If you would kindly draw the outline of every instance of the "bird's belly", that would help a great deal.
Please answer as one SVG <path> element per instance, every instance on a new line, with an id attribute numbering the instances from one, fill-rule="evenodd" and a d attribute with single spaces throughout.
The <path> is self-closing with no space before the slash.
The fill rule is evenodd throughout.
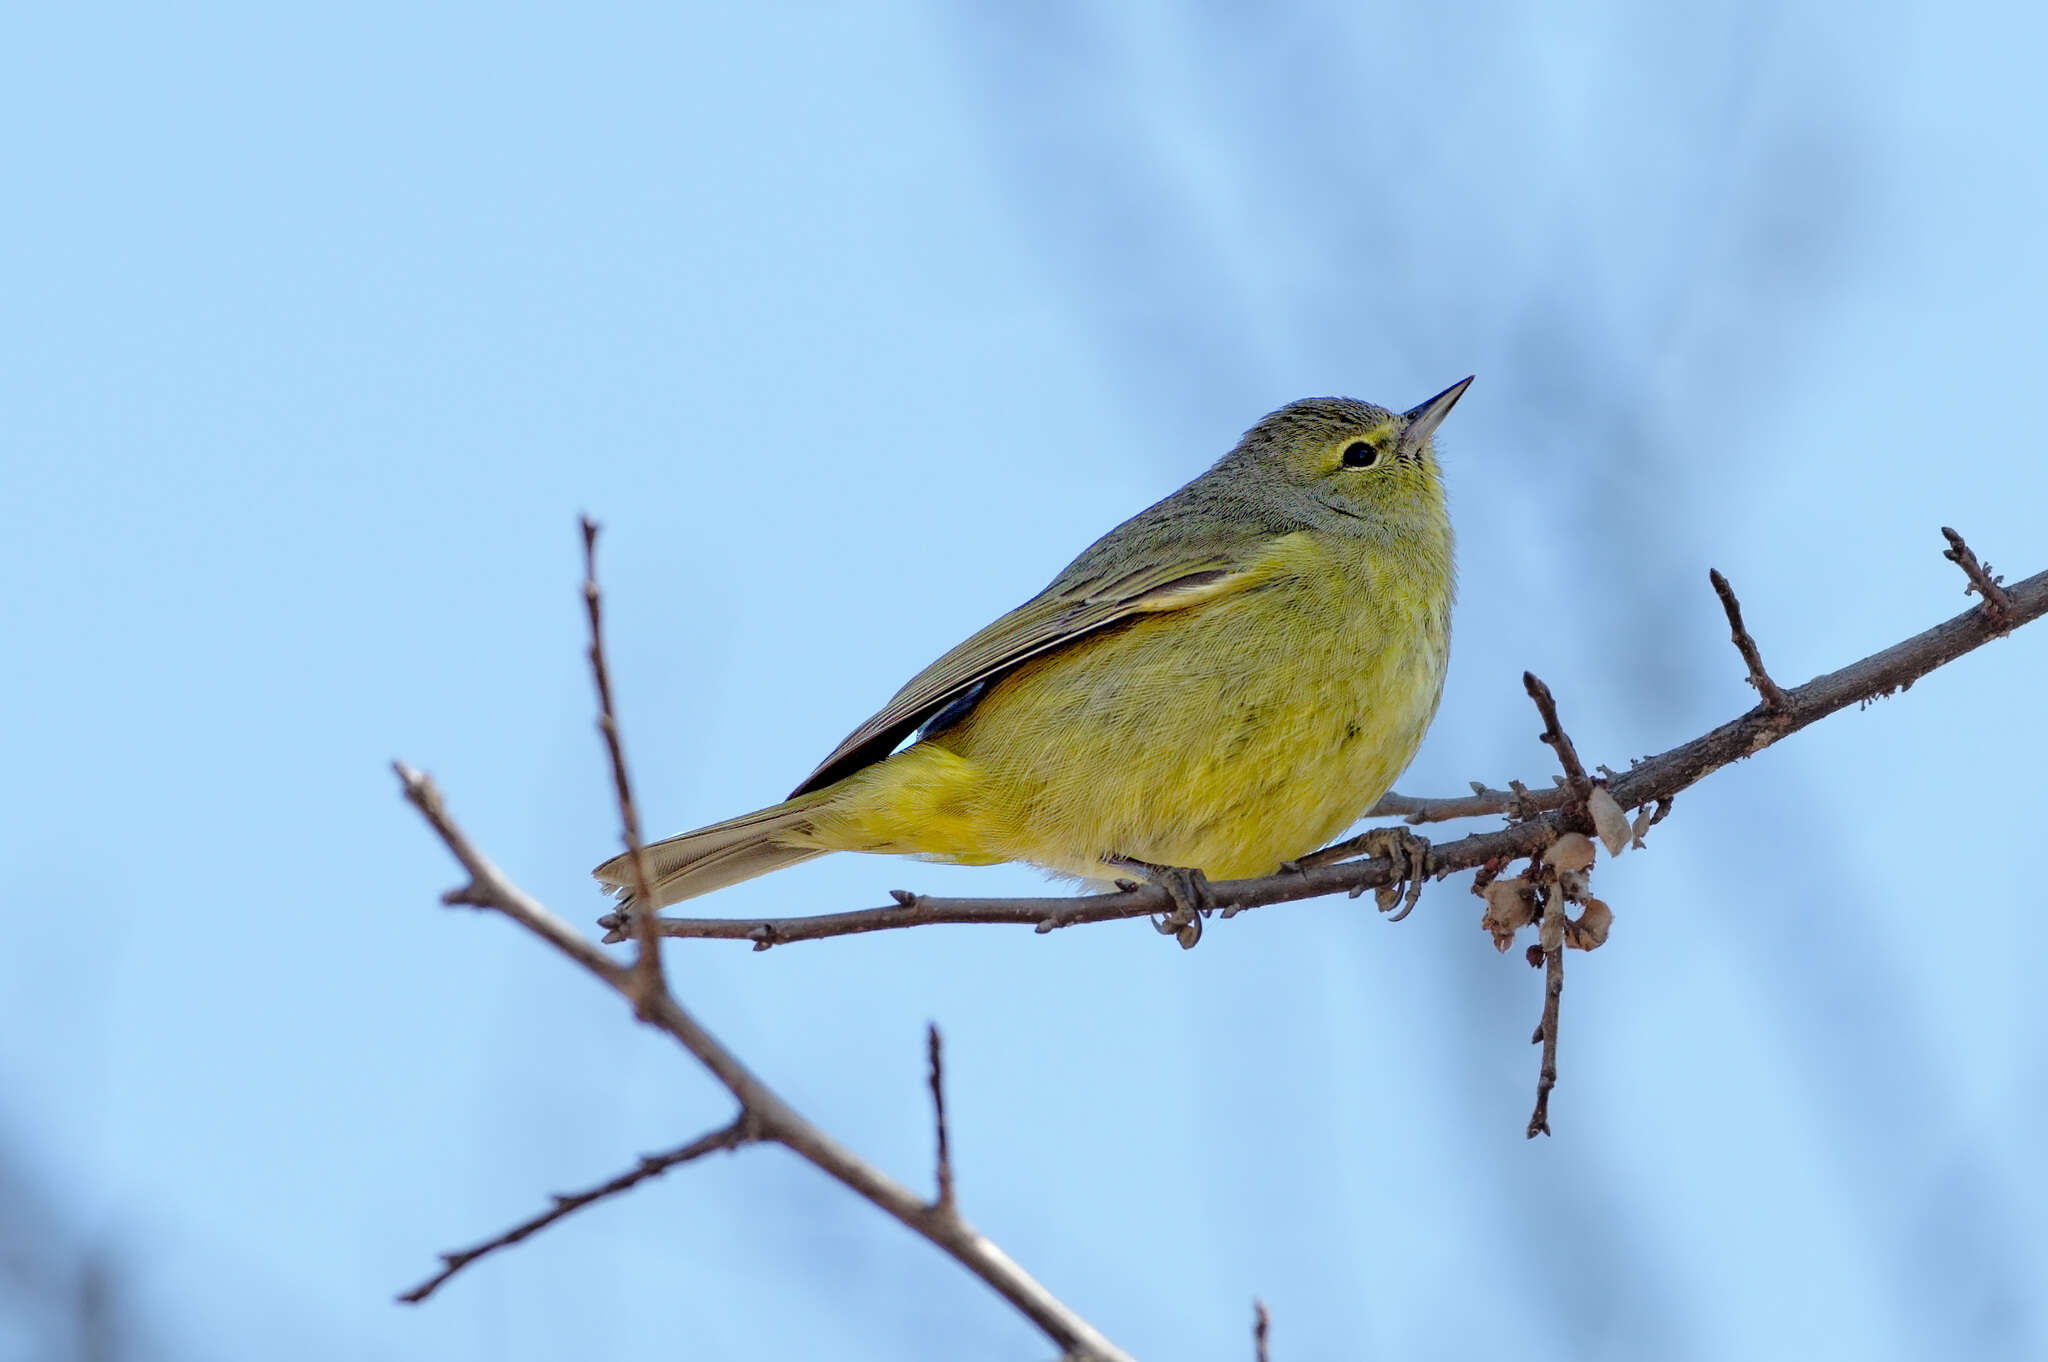
<path id="1" fill-rule="evenodd" d="M 1249 593 L 1200 619 L 1142 619 L 1022 668 L 993 689 L 959 730 L 937 739 L 977 768 L 975 818 L 995 852 L 1088 879 L 1115 873 L 1104 857 L 1197 868 L 1218 879 L 1261 874 L 1332 839 L 1378 799 L 1412 758 L 1437 706 L 1447 655 L 1447 637 L 1427 619 L 1392 611 L 1323 611 L 1268 593 Z"/>

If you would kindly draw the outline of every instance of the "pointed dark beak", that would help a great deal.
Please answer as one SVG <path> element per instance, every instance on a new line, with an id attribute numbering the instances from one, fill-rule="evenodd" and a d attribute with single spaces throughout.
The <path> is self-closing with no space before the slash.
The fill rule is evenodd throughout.
<path id="1" fill-rule="evenodd" d="M 1405 413 L 1406 425 L 1399 439 L 1397 453 L 1401 457 L 1414 457 L 1474 380 L 1474 376 L 1469 376 Z"/>

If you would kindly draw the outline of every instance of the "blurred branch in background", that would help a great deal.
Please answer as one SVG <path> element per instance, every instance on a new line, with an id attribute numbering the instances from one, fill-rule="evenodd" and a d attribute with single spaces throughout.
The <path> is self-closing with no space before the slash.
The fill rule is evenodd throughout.
<path id="1" fill-rule="evenodd" d="M 43 1189 L 45 1183 L 0 1142 L 0 1357 L 46 1359 L 50 1362 L 113 1362 L 155 1354 L 156 1348 L 142 1346 L 132 1314 L 127 1278 L 114 1251 L 81 1229 Z"/>

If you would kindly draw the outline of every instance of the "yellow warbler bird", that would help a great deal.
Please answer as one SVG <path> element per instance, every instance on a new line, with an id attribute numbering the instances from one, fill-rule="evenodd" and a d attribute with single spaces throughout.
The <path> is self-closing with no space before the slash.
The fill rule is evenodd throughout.
<path id="1" fill-rule="evenodd" d="M 647 846 L 652 907 L 668 905 L 836 850 L 903 854 L 968 865 L 1020 861 L 1096 884 L 1129 873 L 1164 884 L 1180 909 L 1166 927 L 1193 944 L 1205 879 L 1258 876 L 1333 839 L 1376 802 L 1413 757 L 1438 706 L 1447 664 L 1454 587 L 1453 538 L 1431 435 L 1472 381 L 1470 377 L 1405 413 L 1341 397 L 1297 401 L 1265 417 L 1207 472 L 1097 540 L 1038 594 L 934 661 L 834 749 L 783 803 Z M 632 864 L 621 855 L 595 871 L 634 908 Z"/>

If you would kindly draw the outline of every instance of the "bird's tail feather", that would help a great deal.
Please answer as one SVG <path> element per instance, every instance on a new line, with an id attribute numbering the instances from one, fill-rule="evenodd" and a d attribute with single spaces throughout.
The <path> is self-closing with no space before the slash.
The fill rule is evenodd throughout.
<path id="1" fill-rule="evenodd" d="M 658 908 L 735 884 L 825 854 L 822 849 L 785 839 L 809 831 L 810 817 L 819 801 L 816 796 L 805 796 L 644 846 L 652 908 Z M 622 908 L 639 908 L 630 857 L 622 854 L 596 868 L 593 875 L 619 898 Z"/>

